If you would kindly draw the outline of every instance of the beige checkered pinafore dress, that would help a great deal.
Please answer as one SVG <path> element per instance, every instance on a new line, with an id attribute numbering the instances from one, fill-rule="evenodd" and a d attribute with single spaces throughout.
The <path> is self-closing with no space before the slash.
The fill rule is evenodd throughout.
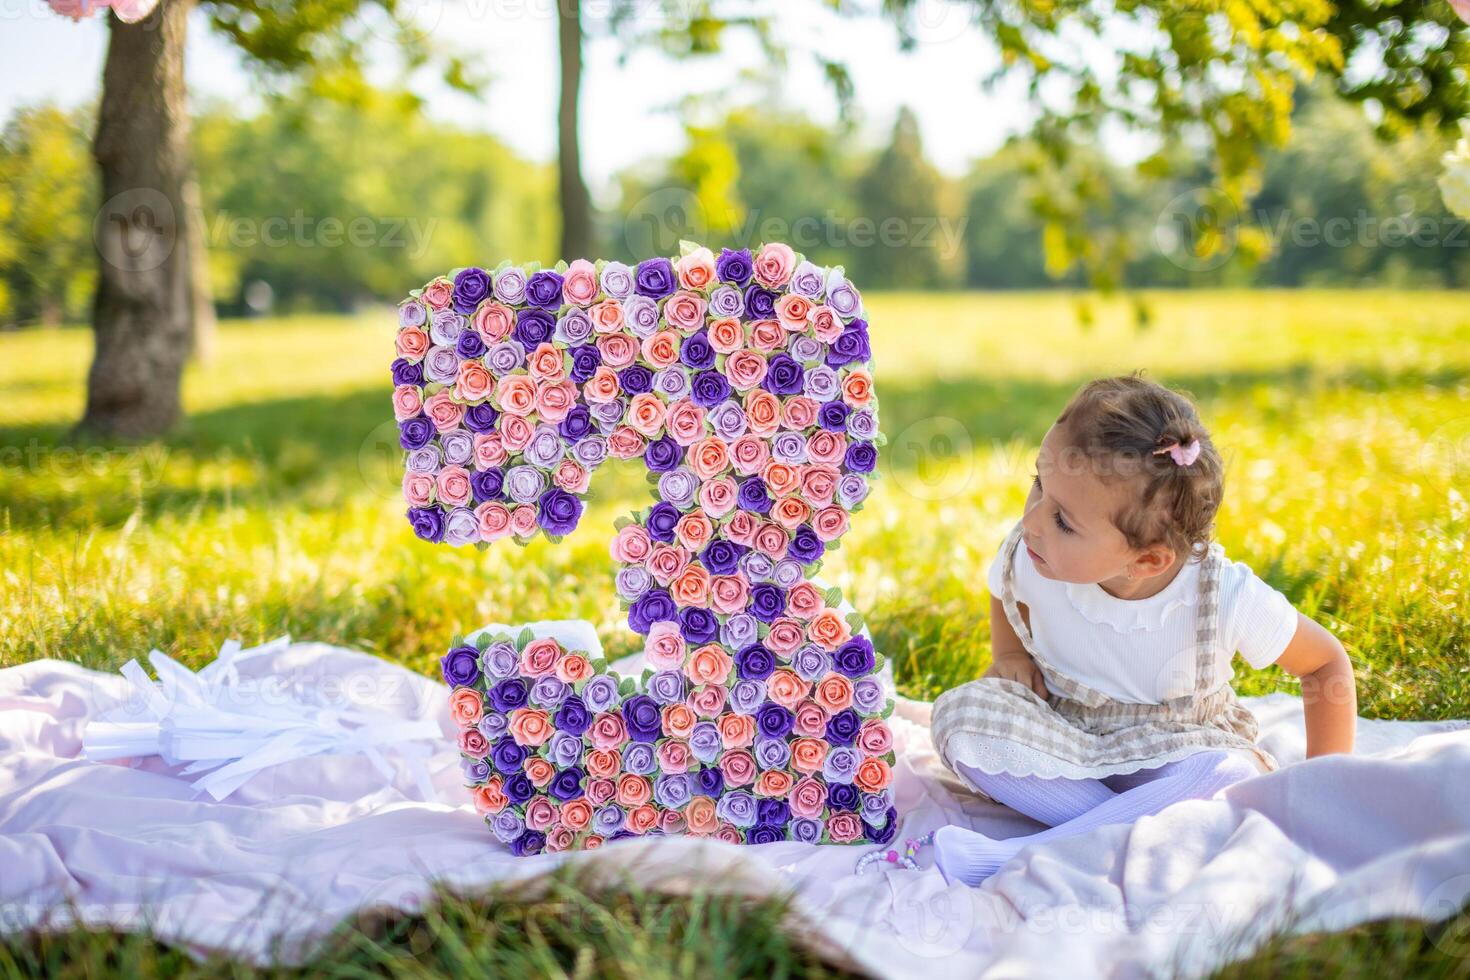
<path id="1" fill-rule="evenodd" d="M 1265 771 L 1278 768 L 1272 756 L 1256 744 L 1257 722 L 1228 684 L 1218 684 L 1215 658 L 1234 654 L 1220 649 L 1218 634 L 1218 584 L 1223 551 L 1213 546 L 1202 560 L 1196 634 L 1194 690 L 1161 703 L 1131 703 L 1114 700 L 1058 671 L 1039 651 L 1018 609 L 1013 591 L 1014 561 L 1022 530 L 1019 522 L 1004 543 L 1002 601 L 1007 619 L 1044 676 L 1050 693 L 1045 700 L 1024 684 L 1002 678 L 982 678 L 946 692 L 934 702 L 931 740 L 944 763 L 959 775 L 957 762 L 984 771 L 1057 778 L 1095 778 L 1152 768 L 1201 751 L 1224 749 L 1249 753 Z"/>

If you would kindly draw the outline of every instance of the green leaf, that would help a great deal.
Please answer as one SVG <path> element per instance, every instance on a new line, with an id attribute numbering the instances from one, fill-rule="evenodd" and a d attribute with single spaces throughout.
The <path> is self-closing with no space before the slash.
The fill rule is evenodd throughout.
<path id="1" fill-rule="evenodd" d="M 824 602 L 829 606 L 836 606 L 840 604 L 842 596 L 840 589 L 834 586 L 827 589 L 823 594 Z"/>
<path id="2" fill-rule="evenodd" d="M 876 673 L 882 670 L 886 662 L 886 658 L 880 653 L 875 653 L 875 658 L 874 662 L 873 673 Z"/>
<path id="3" fill-rule="evenodd" d="M 880 717 L 886 720 L 893 714 L 896 704 L 893 699 L 889 699 L 880 715 Z"/>
<path id="4" fill-rule="evenodd" d="M 860 631 L 863 627 L 863 618 L 859 612 L 853 611 L 846 616 L 845 620 L 854 632 Z"/>
<path id="5" fill-rule="evenodd" d="M 489 636 L 482 632 L 477 637 L 475 643 L 475 647 L 478 652 L 482 653 L 487 649 L 490 644 L 490 640 Z"/>
<path id="6" fill-rule="evenodd" d="M 535 639 L 535 635 L 530 627 L 524 627 L 518 635 L 515 642 L 518 650 L 523 650 L 525 646 Z"/>

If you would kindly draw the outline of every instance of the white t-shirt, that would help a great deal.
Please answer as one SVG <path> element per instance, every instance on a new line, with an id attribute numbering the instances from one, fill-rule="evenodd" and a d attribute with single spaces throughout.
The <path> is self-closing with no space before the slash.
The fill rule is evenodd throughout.
<path id="1" fill-rule="evenodd" d="M 1015 549 L 1014 595 L 1028 610 L 1033 639 L 1040 653 L 1060 672 L 1118 701 L 1152 704 L 1191 693 L 1195 687 L 1196 608 L 1199 597 L 1200 562 L 1188 562 L 1159 594 L 1131 601 L 1112 596 L 1096 584 L 1065 583 L 1042 577 L 1023 546 Z M 1245 563 L 1227 560 L 1221 563 L 1219 586 L 1219 653 L 1213 690 L 1234 677 L 1229 651 L 1238 652 L 1250 666 L 1259 668 L 1277 661 L 1295 633 L 1299 614 L 1283 594 L 1263 581 Z M 989 568 L 988 583 L 993 597 L 1000 598 L 1002 582 L 1001 554 Z M 1212 549 L 1224 554 L 1217 542 Z"/>

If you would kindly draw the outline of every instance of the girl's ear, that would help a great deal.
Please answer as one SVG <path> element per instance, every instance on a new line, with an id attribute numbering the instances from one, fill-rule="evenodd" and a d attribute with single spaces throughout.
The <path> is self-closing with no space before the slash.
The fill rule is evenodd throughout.
<path id="1" fill-rule="evenodd" d="M 1136 553 L 1129 567 L 1130 577 L 1136 580 L 1145 579 L 1166 573 L 1173 568 L 1177 557 L 1174 549 L 1165 544 L 1155 544 L 1140 550 Z"/>

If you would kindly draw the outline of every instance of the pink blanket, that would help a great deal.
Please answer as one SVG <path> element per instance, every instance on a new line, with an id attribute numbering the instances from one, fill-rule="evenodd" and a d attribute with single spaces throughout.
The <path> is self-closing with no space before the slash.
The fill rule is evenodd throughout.
<path id="1" fill-rule="evenodd" d="M 780 843 L 750 847 L 674 838 L 631 841 L 590 853 L 512 858 L 482 825 L 462 792 L 456 753 L 447 736 L 426 756 L 382 751 L 386 775 L 361 755 L 310 756 L 260 771 L 218 803 L 156 756 L 132 764 L 87 762 L 80 753 L 84 723 L 130 695 L 124 678 L 45 659 L 0 671 L 0 930 L 63 922 L 56 909 L 68 907 L 92 925 L 151 929 L 194 950 L 224 949 L 254 961 L 300 961 L 323 934 L 367 904 L 414 907 L 431 878 L 466 888 L 540 876 L 566 860 L 607 872 L 629 871 L 649 885 L 678 892 L 715 883 L 751 893 L 793 892 L 802 927 L 820 950 L 878 975 L 972 976 L 989 971 L 1006 975 L 1131 976 L 1162 970 L 1195 976 L 1249 952 L 1273 931 L 1332 929 L 1390 915 L 1444 918 L 1470 896 L 1470 732 L 1464 723 L 1360 722 L 1360 754 L 1304 762 L 1230 788 L 1215 800 L 1181 803 L 1152 818 L 1026 851 L 979 890 L 947 885 L 936 870 L 889 869 L 853 875 L 861 848 Z M 241 664 L 242 675 L 366 691 L 374 704 L 407 719 L 437 716 L 448 734 L 444 687 L 375 657 L 321 643 L 282 644 Z M 1035 828 L 1028 820 L 967 795 L 937 762 L 927 737 L 928 704 L 901 701 L 893 722 L 898 737 L 897 800 L 904 838 L 953 822 L 1003 837 Z M 1286 764 L 1302 756 L 1300 705 L 1293 697 L 1277 695 L 1253 701 L 1268 749 Z"/>

